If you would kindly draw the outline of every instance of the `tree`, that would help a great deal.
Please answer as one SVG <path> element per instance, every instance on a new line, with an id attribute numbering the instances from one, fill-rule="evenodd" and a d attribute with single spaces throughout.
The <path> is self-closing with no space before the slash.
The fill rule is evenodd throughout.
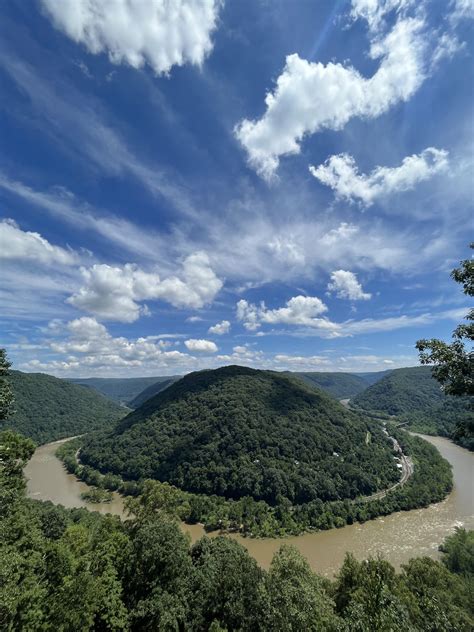
<path id="1" fill-rule="evenodd" d="M 264 573 L 257 565 L 254 559 L 250 557 L 244 547 L 234 540 L 220 536 L 216 538 L 202 538 L 195 543 L 191 550 L 192 565 L 189 626 L 188 630 L 197 631 L 213 629 L 243 630 L 250 632 L 259 630 L 259 615 L 261 607 L 259 589 Z"/>
<path id="2" fill-rule="evenodd" d="M 7 357 L 5 348 L 0 348 L 0 422 L 6 420 L 11 412 L 11 410 L 13 403 L 13 395 L 10 384 L 7 378 L 9 374 L 9 369 L 11 365 Z"/>
<path id="3" fill-rule="evenodd" d="M 338 630 L 338 619 L 334 613 L 334 604 L 324 589 L 323 580 L 312 571 L 307 561 L 295 548 L 284 544 L 274 556 L 268 573 L 265 578 L 264 591 L 265 610 L 264 617 L 264 629 L 270 632 L 278 632 L 284 630 L 289 632 L 329 630 Z"/>
<path id="4" fill-rule="evenodd" d="M 474 395 L 474 352 L 466 348 L 466 343 L 474 340 L 474 308 L 466 316 L 467 324 L 460 324 L 453 332 L 453 342 L 449 344 L 436 339 L 422 339 L 417 342 L 416 346 L 420 353 L 420 360 L 422 364 L 434 364 L 433 375 L 442 385 L 444 392 L 449 395 Z M 460 266 L 452 271 L 451 276 L 455 281 L 462 284 L 464 294 L 474 297 L 474 259 L 467 259 L 460 262 Z M 474 248 L 473 242 L 470 248 Z"/>

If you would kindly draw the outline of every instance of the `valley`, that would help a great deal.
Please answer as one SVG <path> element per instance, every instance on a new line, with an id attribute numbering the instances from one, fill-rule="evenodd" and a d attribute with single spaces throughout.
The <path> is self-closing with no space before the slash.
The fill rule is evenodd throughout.
<path id="1" fill-rule="evenodd" d="M 314 570 L 325 576 L 333 576 L 342 564 L 346 552 L 351 551 L 359 560 L 379 553 L 398 568 L 412 557 L 425 555 L 435 559 L 439 558 L 438 544 L 458 526 L 474 529 L 474 496 L 471 491 L 474 478 L 474 454 L 443 438 L 424 436 L 423 438 L 433 444 L 453 468 L 454 489 L 445 500 L 422 509 L 400 512 L 360 524 L 350 525 L 340 528 L 292 537 L 250 539 L 234 534 L 227 536 L 240 542 L 263 567 L 268 567 L 274 554 L 282 544 L 292 544 L 303 554 Z M 111 513 L 126 518 L 123 498 L 115 492 L 111 503 L 89 505 L 81 499 L 81 494 L 88 489 L 87 485 L 65 470 L 61 462 L 55 455 L 59 441 L 39 447 L 25 468 L 25 474 L 28 480 L 28 495 L 31 499 L 50 501 L 68 507 L 87 507 L 102 514 Z M 181 527 L 195 541 L 206 533 L 201 525 L 189 525 L 182 523 Z"/>

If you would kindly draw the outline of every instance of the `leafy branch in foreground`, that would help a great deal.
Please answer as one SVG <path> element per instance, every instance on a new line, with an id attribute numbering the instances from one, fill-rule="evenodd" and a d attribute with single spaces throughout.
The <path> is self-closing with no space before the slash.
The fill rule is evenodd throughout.
<path id="1" fill-rule="evenodd" d="M 6 350 L 0 347 L 0 422 L 6 420 L 12 411 L 13 399 L 13 394 L 9 380 L 7 379 L 10 374 L 9 370 L 11 366 L 6 354 Z"/>
<path id="2" fill-rule="evenodd" d="M 434 364 L 433 375 L 442 385 L 444 392 L 449 395 L 474 395 L 474 351 L 466 348 L 468 342 L 474 340 L 474 308 L 466 316 L 467 324 L 460 324 L 453 332 L 453 342 L 449 344 L 437 339 L 422 339 L 415 344 L 420 353 L 420 360 L 422 364 Z M 460 267 L 454 269 L 451 274 L 452 278 L 457 282 L 462 284 L 464 294 L 474 297 L 474 259 L 467 259 L 460 262 Z M 474 248 L 474 243 L 469 247 Z"/>

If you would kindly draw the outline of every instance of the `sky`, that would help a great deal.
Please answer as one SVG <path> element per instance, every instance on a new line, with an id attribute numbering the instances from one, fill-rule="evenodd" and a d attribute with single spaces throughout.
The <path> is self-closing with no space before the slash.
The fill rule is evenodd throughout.
<path id="1" fill-rule="evenodd" d="M 0 345 L 6 348 L 15 368 L 66 377 L 168 375 L 232 364 L 279 370 L 364 372 L 417 365 L 416 340 L 435 337 L 447 340 L 470 306 L 449 271 L 468 255 L 473 236 L 473 28 L 473 0 L 172 0 L 11 0 L 1 6 L 0 55 Z"/>

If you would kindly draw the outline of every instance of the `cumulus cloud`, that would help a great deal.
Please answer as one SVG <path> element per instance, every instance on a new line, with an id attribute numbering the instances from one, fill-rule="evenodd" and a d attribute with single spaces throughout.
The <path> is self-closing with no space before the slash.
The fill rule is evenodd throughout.
<path id="1" fill-rule="evenodd" d="M 301 143 L 305 136 L 326 129 L 338 130 L 343 128 L 350 119 L 355 117 L 368 118 L 377 117 L 399 102 L 407 101 L 418 89 L 427 75 L 427 48 L 426 25 L 421 17 L 408 17 L 405 10 L 412 3 L 398 2 L 383 3 L 387 9 L 377 14 L 377 8 L 381 3 L 367 2 L 353 2 L 354 17 L 366 19 L 369 23 L 370 57 L 381 62 L 372 77 L 366 79 L 353 67 L 331 62 L 327 64 L 309 62 L 296 54 L 288 55 L 282 74 L 278 77 L 274 90 L 265 97 L 266 110 L 262 118 L 255 120 L 244 119 L 235 128 L 235 135 L 247 151 L 249 164 L 264 178 L 271 179 L 278 167 L 281 156 L 299 153 Z M 393 28 L 386 33 L 382 17 L 388 11 L 388 4 L 398 9 L 400 14 Z"/>
<path id="2" fill-rule="evenodd" d="M 174 367 L 181 364 L 192 367 L 193 357 L 175 350 L 167 351 L 168 343 L 153 336 L 131 340 L 124 337 L 114 337 L 110 334 L 105 326 L 92 317 L 82 317 L 71 321 L 64 325 L 64 329 L 69 336 L 62 341 L 50 341 L 50 348 L 54 353 L 67 355 L 65 360 L 54 360 L 50 363 L 43 366 L 44 370 L 69 371 L 81 370 L 86 371 L 103 367 L 145 367 L 150 366 L 160 368 Z M 57 333 L 59 327 L 55 326 L 53 330 Z"/>
<path id="3" fill-rule="evenodd" d="M 140 304 L 140 301 L 161 299 L 178 308 L 199 308 L 211 302 L 222 286 L 222 282 L 217 277 L 210 266 L 209 259 L 205 253 L 199 252 L 187 257 L 183 263 L 181 277 L 173 276 L 162 280 L 157 273 L 144 271 L 134 264 L 127 264 L 122 267 L 115 267 L 104 264 L 97 264 L 89 268 L 81 268 L 84 284 L 79 291 L 67 299 L 69 303 L 80 309 L 87 311 L 105 319 L 126 322 L 132 322 L 138 319 L 140 315 L 148 313 L 147 307 Z"/>
<path id="4" fill-rule="evenodd" d="M 203 339 L 189 339 L 184 342 L 185 346 L 192 352 L 207 353 L 217 353 L 218 349 L 217 345 L 212 341 L 207 340 Z"/>
<path id="5" fill-rule="evenodd" d="M 359 320 L 350 319 L 342 322 L 335 322 L 326 317 L 319 316 L 328 309 L 317 297 L 296 296 L 289 300 L 283 308 L 268 310 L 263 302 L 258 306 L 241 299 L 237 304 L 237 319 L 242 322 L 244 327 L 250 331 L 257 331 L 263 323 L 290 325 L 298 328 L 293 335 L 304 336 L 316 336 L 328 339 L 350 337 L 355 335 L 389 331 L 428 324 L 441 320 L 456 320 L 463 317 L 466 308 L 451 310 L 435 313 L 426 313 L 415 315 L 403 315 L 384 318 L 367 318 Z M 351 291 L 358 293 L 352 286 Z M 282 331 L 288 335 L 288 329 Z M 347 286 L 344 291 L 350 292 Z M 364 294 L 359 286 L 360 292 Z"/>
<path id="6" fill-rule="evenodd" d="M 210 334 L 219 335 L 223 335 L 229 333 L 231 325 L 229 321 L 228 320 L 224 320 L 219 323 L 213 326 L 209 327 L 208 332 Z"/>
<path id="7" fill-rule="evenodd" d="M 328 286 L 328 291 L 335 293 L 338 298 L 353 300 L 367 300 L 371 298 L 371 294 L 364 292 L 361 285 L 358 281 L 356 276 L 353 272 L 342 270 L 338 270 L 331 273 L 331 280 Z"/>
<path id="8" fill-rule="evenodd" d="M 145 0 L 66 0 L 41 0 L 46 13 L 52 21 L 55 27 L 76 42 L 84 45 L 91 54 L 107 53 L 112 63 L 129 65 L 135 68 L 139 68 L 148 63 L 157 75 L 168 73 L 174 65 L 180 66 L 188 63 L 200 66 L 212 49 L 211 35 L 217 24 L 220 0 Z"/>
<path id="9" fill-rule="evenodd" d="M 15 221 L 10 219 L 6 219 L 0 222 L 0 259 L 11 260 L 27 260 L 46 265 L 58 264 L 68 266 L 77 263 L 79 258 L 72 250 L 67 250 L 58 246 L 53 245 L 40 235 L 39 233 L 21 230 Z"/>
<path id="10" fill-rule="evenodd" d="M 420 153 L 405 157 L 400 166 L 391 168 L 378 166 L 369 174 L 360 174 L 354 158 L 346 153 L 330 156 L 322 165 L 309 167 L 311 174 L 322 183 L 328 186 L 334 190 L 337 198 L 346 199 L 351 201 L 358 200 L 366 206 L 372 205 L 376 198 L 383 197 L 393 193 L 405 191 L 412 189 L 419 183 L 428 179 L 447 168 L 448 164 L 448 151 L 432 147 L 428 147 Z"/>
<path id="11" fill-rule="evenodd" d="M 262 322 L 272 324 L 286 324 L 308 326 L 315 326 L 320 322 L 320 326 L 324 327 L 324 320 L 316 317 L 328 310 L 326 306 L 318 297 L 308 297 L 300 295 L 289 299 L 284 307 L 275 309 L 267 309 L 264 303 L 257 306 L 242 299 L 237 303 L 237 319 L 243 323 L 244 327 L 248 330 L 253 331 L 259 328 Z"/>
<path id="12" fill-rule="evenodd" d="M 281 364 L 285 367 L 293 368 L 301 370 L 301 367 L 312 369 L 320 367 L 324 367 L 330 363 L 330 361 L 327 357 L 321 356 L 296 356 L 285 354 L 276 354 L 274 358 L 277 364 Z"/>

